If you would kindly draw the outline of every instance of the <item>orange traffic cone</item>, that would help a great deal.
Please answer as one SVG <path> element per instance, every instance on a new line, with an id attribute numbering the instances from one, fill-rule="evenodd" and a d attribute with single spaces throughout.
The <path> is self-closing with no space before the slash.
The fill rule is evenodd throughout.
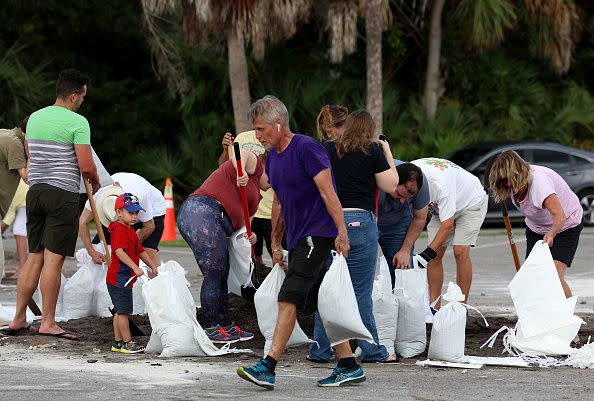
<path id="1" fill-rule="evenodd" d="M 164 223 L 164 228 L 162 236 L 161 241 L 176 241 L 176 224 L 174 208 L 172 185 L 172 180 L 168 177 L 166 179 L 164 191 L 164 196 L 166 204 L 166 211 Z"/>

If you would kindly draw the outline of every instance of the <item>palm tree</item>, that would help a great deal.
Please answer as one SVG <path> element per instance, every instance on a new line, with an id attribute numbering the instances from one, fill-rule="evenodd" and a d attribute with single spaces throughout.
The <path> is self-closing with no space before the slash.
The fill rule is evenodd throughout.
<path id="1" fill-rule="evenodd" d="M 310 0 L 228 0 L 224 1 L 212 0 L 141 0 L 144 10 L 156 14 L 182 6 L 182 26 L 186 43 L 189 47 L 193 47 L 203 38 L 213 37 L 223 40 L 227 47 L 230 85 L 236 131 L 240 132 L 250 128 L 247 118 L 247 112 L 251 101 L 248 68 L 245 48 L 247 43 L 251 41 L 253 53 L 256 58 L 262 58 L 268 42 L 277 42 L 295 35 L 298 22 L 308 19 Z"/>
<path id="2" fill-rule="evenodd" d="M 340 63 L 345 55 L 352 54 L 356 49 L 357 33 L 357 19 L 360 14 L 365 16 L 366 41 L 367 89 L 366 108 L 373 117 L 376 124 L 376 135 L 383 131 L 382 116 L 382 32 L 388 29 L 392 22 L 392 14 L 390 8 L 389 0 L 330 0 L 326 2 L 320 2 L 315 5 L 324 17 L 325 28 L 329 36 L 329 58 L 332 63 Z"/>
<path id="3" fill-rule="evenodd" d="M 579 19 L 574 0 L 524 0 L 524 5 L 532 15 L 539 29 L 538 54 L 542 57 L 549 58 L 554 70 L 559 74 L 566 73 L 570 66 L 572 52 L 579 37 Z M 483 50 L 501 42 L 506 31 L 510 29 L 517 20 L 515 8 L 523 6 L 516 1 L 510 0 L 459 0 L 454 11 L 459 20 L 468 21 L 470 44 L 475 48 Z M 424 104 L 428 118 L 434 120 L 439 100 L 445 91 L 443 79 L 440 73 L 441 46 L 442 36 L 442 17 L 446 0 L 433 0 L 431 11 L 427 65 L 424 94 Z M 430 0 L 421 0 L 426 3 Z"/>

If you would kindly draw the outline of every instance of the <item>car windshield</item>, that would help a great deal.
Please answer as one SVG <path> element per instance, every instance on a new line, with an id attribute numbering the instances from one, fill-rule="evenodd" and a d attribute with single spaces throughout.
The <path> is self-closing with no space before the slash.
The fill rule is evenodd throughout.
<path id="1" fill-rule="evenodd" d="M 489 147 L 468 147 L 463 149 L 458 150 L 450 154 L 447 159 L 453 162 L 461 167 L 466 168 L 474 162 L 489 152 L 493 148 Z"/>

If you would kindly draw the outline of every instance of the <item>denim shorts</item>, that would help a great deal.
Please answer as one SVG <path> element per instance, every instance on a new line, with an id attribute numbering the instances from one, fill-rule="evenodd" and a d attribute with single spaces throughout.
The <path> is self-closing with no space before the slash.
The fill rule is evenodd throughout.
<path id="1" fill-rule="evenodd" d="M 114 306 L 114 312 L 120 314 L 124 314 L 129 315 L 133 313 L 133 299 L 132 288 L 128 287 L 117 287 L 110 284 L 106 283 L 109 295 L 111 299 Z"/>

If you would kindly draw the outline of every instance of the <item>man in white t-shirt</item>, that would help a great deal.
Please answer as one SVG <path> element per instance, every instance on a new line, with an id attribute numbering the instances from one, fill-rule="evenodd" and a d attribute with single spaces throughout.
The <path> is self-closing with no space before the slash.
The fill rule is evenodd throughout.
<path id="1" fill-rule="evenodd" d="M 470 257 L 470 248 L 475 245 L 482 224 L 486 214 L 488 203 L 488 197 L 479 179 L 475 176 L 448 160 L 435 158 L 423 158 L 411 162 L 420 167 L 429 184 L 430 199 L 429 208 L 431 219 L 427 227 L 429 246 L 422 253 L 415 255 L 415 259 L 422 265 L 428 268 L 427 272 L 430 296 L 432 304 L 441 294 L 443 282 L 443 266 L 442 259 L 448 245 L 452 244 L 457 270 L 457 283 L 465 296 L 467 302 L 472 281 L 472 265 Z M 435 309 L 439 308 L 439 301 Z"/>
<path id="2" fill-rule="evenodd" d="M 163 232 L 166 207 L 165 199 L 162 193 L 145 179 L 137 174 L 120 172 L 112 175 L 114 184 L 101 188 L 94 196 L 97 210 L 108 245 L 111 241 L 107 226 L 117 218 L 114 208 L 116 197 L 125 192 L 131 193 L 137 196 L 144 211 L 139 211 L 138 222 L 133 228 L 138 231 L 139 238 L 143 247 L 156 264 L 160 265 L 160 258 L 158 254 L 158 246 Z M 79 235 L 91 257 L 95 263 L 103 263 L 104 255 L 93 248 L 92 243 L 99 243 L 98 235 L 91 242 L 88 224 L 93 218 L 89 201 L 87 201 L 79 220 Z"/>

